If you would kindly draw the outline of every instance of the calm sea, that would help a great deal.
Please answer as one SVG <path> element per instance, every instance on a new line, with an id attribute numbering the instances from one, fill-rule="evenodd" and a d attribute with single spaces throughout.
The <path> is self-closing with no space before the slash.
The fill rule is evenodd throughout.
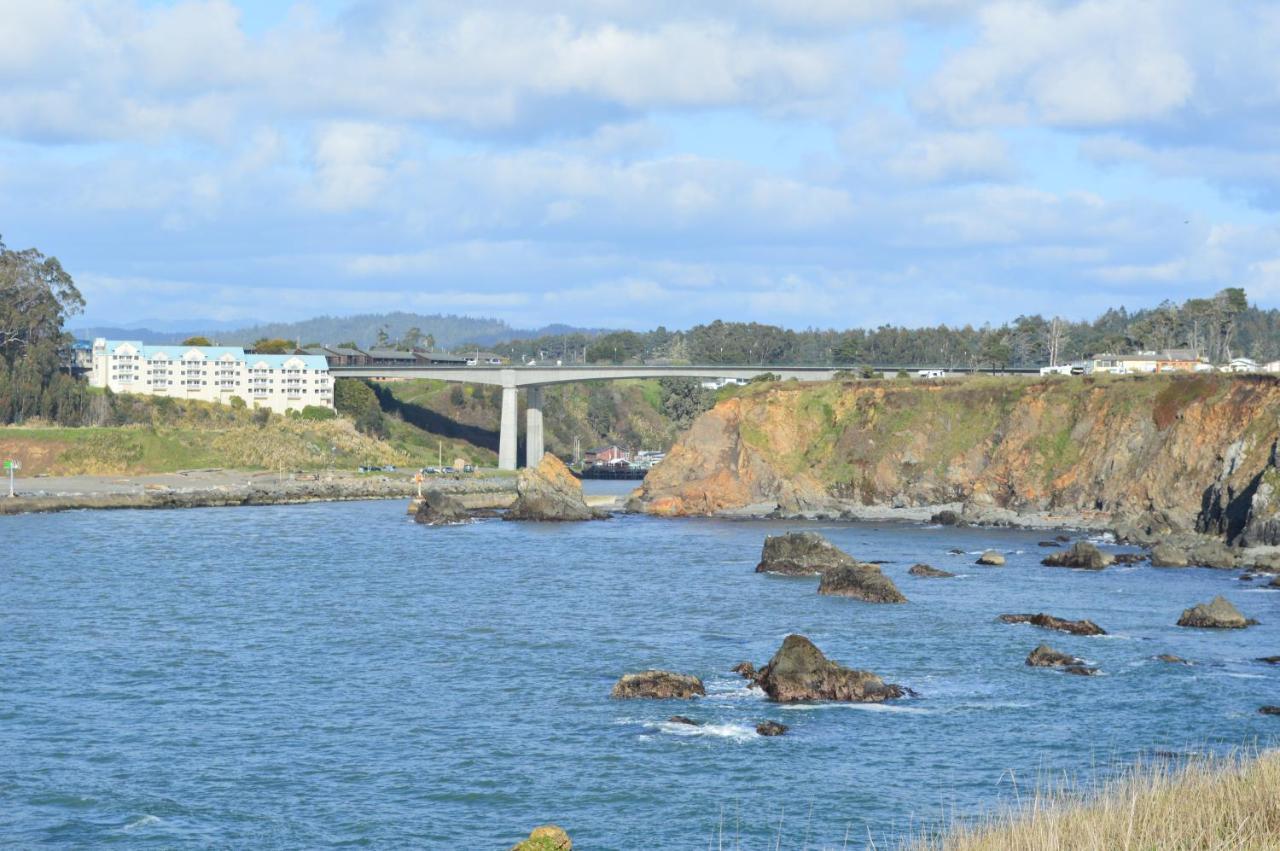
<path id="1" fill-rule="evenodd" d="M 1145 754 L 1274 745 L 1280 719 L 1257 715 L 1259 704 L 1280 702 L 1280 670 L 1251 660 L 1280 653 L 1280 594 L 1240 582 L 1232 572 L 1115 567 L 1095 573 L 1040 567 L 1042 533 L 887 525 L 619 518 L 597 523 L 558 525 L 483 522 L 452 528 L 416 527 L 397 501 L 231 509 L 88 512 L 0 518 L 0 846 L 506 848 L 540 822 L 564 825 L 580 849 L 841 848 L 894 838 L 945 816 L 974 814 L 1026 791 L 1048 772 L 1088 780 Z M 740 659 L 763 664 L 790 631 L 807 634 L 832 658 L 914 688 L 920 697 L 884 706 L 774 706 L 728 671 Z M 817 529 L 862 560 L 879 559 L 911 603 L 890 607 L 816 595 L 816 581 L 754 574 L 764 535 L 801 527 Z M 620 674 L 653 666 L 704 677 L 710 695 L 694 702 L 612 701 L 609 688 Z M 1174 627 L 1182 608 L 1221 593 L 1263 624 L 1245 631 L 1215 633 Z M 1111 635 L 1083 639 L 993 621 L 1001 612 L 1037 612 L 1097 620 Z M 1088 679 L 1025 667 L 1022 660 L 1040 641 L 1091 660 L 1104 674 Z M 958 572 L 956 580 L 916 579 L 906 569 L 918 560 Z M 1009 554 L 1005 569 L 976 567 L 973 554 L 991 546 Z M 768 718 L 791 726 L 783 738 L 758 738 L 753 725 Z M 677 712 L 705 722 L 695 729 L 665 722 Z M 1160 652 L 1195 661 L 1189 668 L 1152 660 Z"/>

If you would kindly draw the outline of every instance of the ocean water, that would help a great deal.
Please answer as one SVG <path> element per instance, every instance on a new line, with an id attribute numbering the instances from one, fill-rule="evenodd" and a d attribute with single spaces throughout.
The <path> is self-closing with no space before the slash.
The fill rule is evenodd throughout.
<path id="1" fill-rule="evenodd" d="M 1043 533 L 902 525 L 619 518 L 571 525 L 480 522 L 446 529 L 415 526 L 397 501 L 201 510 L 84 512 L 0 518 L 0 846 L 503 849 L 544 821 L 565 826 L 580 849 L 839 848 L 886 842 L 944 817 L 975 814 L 1032 788 L 1040 776 L 1095 778 L 1144 755 L 1274 746 L 1280 719 L 1258 715 L 1259 704 L 1280 702 L 1280 670 L 1251 660 L 1280 653 L 1280 594 L 1239 581 L 1235 572 L 1115 567 L 1096 573 L 1041 567 Z M 728 671 L 740 659 L 763 664 L 791 631 L 808 635 L 833 659 L 909 686 L 920 696 L 882 706 L 769 704 Z M 754 574 L 764 536 L 796 528 L 815 528 L 861 559 L 878 559 L 911 602 L 894 607 L 816 595 L 817 580 Z M 703 676 L 710 695 L 695 701 L 612 701 L 609 688 L 620 674 L 653 666 Z M 1245 631 L 1195 631 L 1173 626 L 1182 608 L 1220 593 L 1263 624 Z M 1097 620 L 1111 635 L 1083 638 L 994 622 L 1000 612 L 1037 612 Z M 1102 675 L 1087 679 L 1024 666 L 1025 655 L 1041 641 L 1100 665 Z M 956 580 L 919 579 L 906 572 L 918 560 L 958 572 Z M 975 567 L 975 554 L 991 546 L 1008 554 L 1005 568 Z M 783 738 L 756 737 L 753 726 L 765 718 L 791 725 Z M 674 713 L 706 722 L 695 729 L 668 723 Z M 1157 662 L 1159 652 L 1187 657 L 1192 667 Z"/>

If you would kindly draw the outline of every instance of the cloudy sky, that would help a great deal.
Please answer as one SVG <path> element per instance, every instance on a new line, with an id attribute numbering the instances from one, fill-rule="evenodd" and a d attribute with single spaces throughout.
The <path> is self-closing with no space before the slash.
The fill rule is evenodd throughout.
<path id="1" fill-rule="evenodd" d="M 1142 306 L 1242 285 L 1259 304 L 1280 305 L 1280 3 L 1189 0 L 982 2 L 966 0 L 727 0 L 723 2 L 341 2 L 337 0 L 0 0 L 0 234 L 10 247 L 36 246 L 65 262 L 89 300 L 87 321 L 122 323 L 143 319 L 270 320 L 397 309 L 497 316 L 522 326 L 560 321 L 594 326 L 681 327 L 716 318 L 766 321 L 795 327 L 1004 321 L 1026 311 L 1082 317 L 1112 305 Z"/>

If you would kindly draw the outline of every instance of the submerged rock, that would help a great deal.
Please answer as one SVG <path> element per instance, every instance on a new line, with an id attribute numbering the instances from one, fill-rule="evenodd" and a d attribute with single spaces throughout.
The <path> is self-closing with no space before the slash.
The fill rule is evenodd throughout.
<path id="1" fill-rule="evenodd" d="M 1280 715 L 1280 706 L 1272 705 L 1263 705 L 1258 710 L 1260 714 L 1269 715 Z"/>
<path id="2" fill-rule="evenodd" d="M 1118 553 L 1113 555 L 1114 564 L 1129 565 L 1141 563 L 1147 559 L 1147 555 L 1142 553 Z"/>
<path id="3" fill-rule="evenodd" d="M 878 566 L 870 564 L 839 565 L 827 570 L 821 575 L 818 593 L 824 595 L 844 596 L 875 603 L 904 603 L 908 600 L 896 587 L 892 580 L 883 574 Z"/>
<path id="4" fill-rule="evenodd" d="M 647 670 L 642 672 L 625 674 L 616 682 L 610 696 L 616 699 L 687 699 L 697 696 L 705 696 L 705 687 L 698 677 L 660 670 Z"/>
<path id="5" fill-rule="evenodd" d="M 1172 664 L 1178 664 L 1189 665 L 1190 663 L 1181 657 L 1171 654 L 1161 654 L 1155 657 L 1159 661 Z"/>
<path id="6" fill-rule="evenodd" d="M 810 531 L 801 531 L 766 537 L 762 550 L 761 559 L 755 571 L 797 576 L 820 575 L 829 568 L 856 565 L 856 560 L 818 533 Z"/>
<path id="7" fill-rule="evenodd" d="M 1042 565 L 1057 566 L 1093 570 L 1101 570 L 1113 563 L 1114 559 L 1110 554 L 1104 553 L 1094 544 L 1080 540 L 1067 550 L 1052 554 L 1042 560 Z"/>
<path id="8" fill-rule="evenodd" d="M 770 699 L 780 702 L 823 700 L 878 703 L 903 696 L 904 690 L 901 686 L 884 683 L 880 677 L 872 672 L 846 668 L 830 660 L 805 636 L 794 634 L 788 636 L 767 665 L 760 670 L 758 682 Z"/>
<path id="9" fill-rule="evenodd" d="M 1039 541 L 1037 545 L 1044 548 L 1059 548 L 1061 545 L 1061 543 L 1055 540 L 1049 540 L 1045 541 Z"/>
<path id="10" fill-rule="evenodd" d="M 567 833 L 561 828 L 555 825 L 545 825 L 536 828 L 530 833 L 529 837 L 512 847 L 511 851 L 572 851 L 573 844 Z"/>
<path id="11" fill-rule="evenodd" d="M 583 497 L 581 484 L 554 454 L 547 452 L 536 467 L 520 469 L 517 479 L 517 500 L 503 517 L 507 520 L 562 521 L 576 521 L 600 519 L 608 515 L 587 506 Z"/>
<path id="12" fill-rule="evenodd" d="M 1161 542 L 1152 547 L 1150 554 L 1150 562 L 1153 567 L 1179 568 L 1190 566 L 1190 561 L 1186 552 L 1170 544 Z"/>
<path id="13" fill-rule="evenodd" d="M 1004 555 L 994 550 L 987 550 L 979 556 L 975 563 L 980 565 L 991 566 L 1004 566 L 1006 562 Z"/>
<path id="14" fill-rule="evenodd" d="M 754 682 L 757 676 L 757 673 L 753 664 L 748 661 L 741 661 L 731 669 L 732 672 L 738 674 L 746 679 Z"/>
<path id="15" fill-rule="evenodd" d="M 927 564 L 919 563 L 912 566 L 908 571 L 909 574 L 914 576 L 938 578 L 950 578 L 956 575 L 948 571 L 935 568 Z"/>
<path id="16" fill-rule="evenodd" d="M 1060 618 L 1044 613 L 1036 614 L 1003 614 L 998 617 L 999 622 L 1014 624 L 1026 623 L 1039 627 L 1084 636 L 1107 635 L 1106 631 L 1090 620 L 1086 619 L 1075 621 Z"/>
<path id="17" fill-rule="evenodd" d="M 1265 657 L 1259 657 L 1255 660 L 1267 664 L 1271 664 L 1276 665 L 1280 664 L 1280 656 L 1269 656 Z"/>
<path id="18" fill-rule="evenodd" d="M 418 504 L 414 517 L 414 522 L 425 525 L 450 525 L 466 522 L 471 515 L 461 501 L 439 490 L 434 489 L 425 492 Z"/>
<path id="19" fill-rule="evenodd" d="M 1064 543 L 1068 542 L 1072 539 L 1069 535 L 1063 534 L 1059 534 L 1055 536 L 1055 540 L 1059 542 Z"/>
<path id="20" fill-rule="evenodd" d="M 695 720 L 685 716 L 679 715 L 674 715 L 667 719 L 669 723 L 692 726 L 701 726 L 701 722 Z"/>
<path id="21" fill-rule="evenodd" d="M 757 735 L 770 737 L 783 735 L 789 728 L 788 726 L 772 720 L 768 720 L 757 724 L 756 729 Z"/>
<path id="22" fill-rule="evenodd" d="M 1184 611 L 1176 624 L 1185 627 L 1225 629 L 1243 628 L 1258 622 L 1247 618 L 1232 604 L 1222 596 L 1216 596 L 1211 602 L 1198 604 Z"/>
<path id="23" fill-rule="evenodd" d="M 1053 649 L 1047 645 L 1042 644 L 1033 650 L 1026 659 L 1025 665 L 1036 667 L 1045 667 L 1062 668 L 1066 673 L 1089 676 L 1096 674 L 1098 669 L 1086 666 L 1082 660 L 1068 654 L 1062 653 Z"/>

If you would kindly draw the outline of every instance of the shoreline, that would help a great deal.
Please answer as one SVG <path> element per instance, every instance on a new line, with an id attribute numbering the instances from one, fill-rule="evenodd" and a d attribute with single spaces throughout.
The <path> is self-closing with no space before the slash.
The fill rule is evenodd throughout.
<path id="1" fill-rule="evenodd" d="M 366 500 L 408 500 L 417 494 L 417 484 L 408 476 L 343 473 L 298 473 L 286 474 L 218 469 L 129 476 L 73 476 L 15 480 L 16 499 L 0 495 L 0 516 L 75 510 L 166 509 L 296 504 Z M 430 479 L 423 486 L 457 495 L 470 508 L 503 508 L 516 496 L 514 477 L 480 475 L 468 478 Z"/>

